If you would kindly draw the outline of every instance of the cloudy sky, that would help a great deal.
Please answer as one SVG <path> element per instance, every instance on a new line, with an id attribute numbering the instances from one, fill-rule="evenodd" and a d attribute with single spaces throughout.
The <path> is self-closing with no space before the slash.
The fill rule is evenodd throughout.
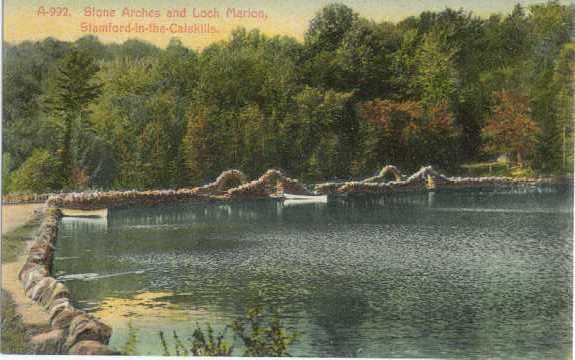
<path id="1" fill-rule="evenodd" d="M 259 28 L 269 35 L 283 34 L 302 39 L 310 20 L 320 8 L 333 1 L 327 0 L 118 0 L 4 0 L 4 40 L 11 42 L 42 39 L 49 36 L 64 40 L 74 40 L 84 35 L 95 34 L 104 42 L 122 42 L 131 38 L 144 39 L 160 46 L 165 46 L 172 37 L 179 37 L 187 46 L 201 48 L 214 41 L 226 38 L 233 27 Z M 539 0 L 339 0 L 351 7 L 362 16 L 377 21 L 385 20 L 395 22 L 411 15 L 416 15 L 426 10 L 442 10 L 448 7 L 456 9 L 463 8 L 481 16 L 487 16 L 492 13 L 508 13 L 517 2 L 525 5 L 546 2 Z M 125 7 L 132 9 L 156 9 L 160 11 L 160 18 L 130 18 L 121 15 Z M 252 18 L 226 17 L 227 9 L 235 9 L 238 15 L 243 10 L 264 11 L 268 19 Z M 92 6 L 102 9 L 117 11 L 115 17 L 85 17 L 85 9 Z M 198 12 L 202 10 L 216 9 L 219 13 L 219 18 L 195 18 L 191 16 L 194 8 Z M 187 25 L 189 30 L 195 23 L 197 29 L 205 29 L 208 25 L 217 32 L 213 33 L 181 33 L 182 26 Z M 186 9 L 187 18 L 168 18 L 166 13 L 169 9 Z M 103 28 L 106 32 L 94 33 L 93 28 Z M 153 32 L 164 26 L 164 33 Z M 135 33 L 136 26 L 140 28 L 140 33 Z M 118 26 L 125 26 L 121 31 Z M 562 0 L 564 4 L 569 0 Z M 123 30 L 130 28 L 130 32 Z"/>

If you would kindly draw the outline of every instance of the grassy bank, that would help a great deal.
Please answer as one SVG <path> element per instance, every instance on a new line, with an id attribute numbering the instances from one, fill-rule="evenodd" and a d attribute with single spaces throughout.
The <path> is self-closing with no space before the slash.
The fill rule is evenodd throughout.
<path id="1" fill-rule="evenodd" d="M 17 314 L 14 303 L 9 293 L 2 288 L 0 293 L 1 309 L 1 335 L 0 352 L 6 354 L 27 354 L 26 337 L 26 330 L 19 315 Z"/>
<path id="2" fill-rule="evenodd" d="M 0 351 L 5 354 L 23 354 L 27 353 L 26 338 L 26 329 L 19 314 L 17 313 L 15 304 L 9 293 L 5 290 L 1 288 L 0 297 L 0 302 L 1 336 Z M 31 239 L 35 230 L 39 224 L 39 219 L 35 218 L 26 224 L 3 235 L 2 236 L 1 262 L 4 264 L 15 261 L 26 249 L 26 241 Z"/>

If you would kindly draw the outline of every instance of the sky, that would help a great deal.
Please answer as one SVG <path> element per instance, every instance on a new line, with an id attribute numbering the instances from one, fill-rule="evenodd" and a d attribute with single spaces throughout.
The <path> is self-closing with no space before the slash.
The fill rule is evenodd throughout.
<path id="1" fill-rule="evenodd" d="M 5 0 L 3 12 L 4 22 L 4 40 L 13 43 L 29 40 L 40 40 L 50 36 L 62 40 L 72 41 L 86 35 L 95 35 L 103 42 L 120 42 L 133 38 L 143 39 L 162 47 L 166 46 L 171 38 L 178 38 L 187 46 L 200 49 L 215 41 L 227 38 L 231 30 L 236 27 L 257 28 L 268 35 L 288 35 L 302 40 L 310 20 L 324 6 L 335 1 L 328 0 L 107 0 Z M 363 17 L 379 22 L 386 21 L 396 22 L 426 10 L 440 11 L 448 7 L 455 9 L 462 8 L 482 17 L 495 13 L 507 14 L 518 2 L 526 6 L 547 1 L 543 0 L 338 0 L 352 8 Z M 159 17 L 134 17 L 122 16 L 126 7 L 129 11 L 146 9 L 146 16 L 153 10 L 159 12 Z M 175 14 L 183 15 L 184 8 L 186 17 L 168 17 L 168 10 L 176 10 Z M 96 7 L 98 11 L 86 12 L 86 8 Z M 207 15 L 212 17 L 194 17 L 194 15 Z M 569 0 L 561 0 L 562 3 L 568 4 Z M 94 17 L 94 13 L 105 16 Z"/>

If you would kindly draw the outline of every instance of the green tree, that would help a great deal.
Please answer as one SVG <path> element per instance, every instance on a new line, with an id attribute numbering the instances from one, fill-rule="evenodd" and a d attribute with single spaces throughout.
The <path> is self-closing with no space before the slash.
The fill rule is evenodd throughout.
<path id="1" fill-rule="evenodd" d="M 53 86 L 50 90 L 45 100 L 46 109 L 55 116 L 60 123 L 63 134 L 59 151 L 62 167 L 61 174 L 69 185 L 74 165 L 73 142 L 74 131 L 79 129 L 80 133 L 85 125 L 89 104 L 93 102 L 100 94 L 101 85 L 95 81 L 95 76 L 99 69 L 93 58 L 73 47 L 59 63 Z"/>
<path id="2" fill-rule="evenodd" d="M 50 38 L 35 42 L 26 41 L 16 45 L 5 43 L 3 58 L 3 92 L 2 121 L 3 151 L 11 154 L 14 168 L 19 167 L 31 154 L 36 148 L 43 148 L 54 150 L 53 141 L 56 135 L 50 128 L 48 118 L 41 112 L 40 100 L 44 93 L 49 75 L 55 72 L 57 61 L 62 58 L 71 44 Z"/>
<path id="3" fill-rule="evenodd" d="M 358 16 L 350 7 L 342 4 L 335 3 L 326 6 L 319 11 L 311 21 L 308 29 L 305 35 L 305 42 L 306 46 L 312 55 L 322 51 L 333 51 L 338 48 L 347 32 L 351 29 Z"/>
<path id="4" fill-rule="evenodd" d="M 111 154 L 108 154 L 110 160 L 103 171 L 115 177 L 115 186 L 122 188 L 153 188 L 173 186 L 184 178 L 181 173 L 183 166 L 178 163 L 179 149 L 183 128 L 178 118 L 177 94 L 172 87 L 166 87 L 157 74 L 159 65 L 157 60 L 146 59 L 142 60 L 121 60 L 106 64 L 98 75 L 104 85 L 102 95 L 91 107 L 90 123 L 96 134 Z"/>
<path id="5" fill-rule="evenodd" d="M 209 116 L 211 116 L 207 107 L 190 112 L 188 119 L 188 123 L 182 146 L 183 156 L 190 180 L 194 184 L 198 185 L 215 176 L 223 169 L 218 161 L 219 157 L 225 154 L 221 149 L 223 145 L 221 141 L 217 141 L 219 134 L 215 131 L 215 127 Z"/>
<path id="6" fill-rule="evenodd" d="M 424 37 L 424 39 L 416 54 L 418 69 L 416 80 L 420 90 L 422 100 L 426 105 L 431 106 L 444 102 L 453 105 L 458 88 L 458 73 L 455 66 L 454 58 L 457 50 L 443 45 L 438 34 L 434 33 L 430 33 Z"/>
<path id="7" fill-rule="evenodd" d="M 379 26 L 375 23 L 362 19 L 357 19 L 343 37 L 340 46 L 335 50 L 334 63 L 337 67 L 340 75 L 338 90 L 343 91 L 351 91 L 356 90 L 359 97 L 365 98 L 390 94 L 389 82 L 390 70 L 390 54 L 393 46 L 387 37 L 394 35 L 392 25 L 384 26 Z"/>
<path id="8" fill-rule="evenodd" d="M 553 84 L 557 92 L 556 108 L 558 121 L 559 139 L 561 146 L 560 157 L 561 155 L 561 163 L 560 168 L 562 172 L 573 172 L 573 142 L 574 120 L 573 116 L 574 98 L 575 94 L 573 84 L 573 80 L 575 77 L 575 44 L 571 43 L 567 43 L 561 51 L 556 67 L 554 75 Z"/>
<path id="9" fill-rule="evenodd" d="M 322 173 L 323 176 L 334 176 L 339 173 L 344 175 L 349 165 L 341 161 L 344 154 L 338 154 L 336 147 L 342 140 L 338 133 L 339 126 L 343 127 L 348 119 L 346 115 L 347 107 L 353 94 L 343 93 L 331 90 L 325 91 L 316 88 L 306 87 L 295 97 L 296 107 L 295 112 L 286 118 L 281 127 L 281 135 L 286 141 L 283 150 L 289 159 L 289 171 L 295 175 L 304 177 L 308 179 L 316 177 L 319 171 L 317 167 L 319 154 L 327 150 L 332 156 L 329 161 L 323 164 L 324 169 L 331 169 L 330 173 Z M 327 145 L 326 141 L 322 142 L 323 138 L 330 139 L 331 149 L 322 148 L 321 145 Z"/>
<path id="10" fill-rule="evenodd" d="M 558 87 L 551 86 L 554 82 L 557 65 L 564 44 L 569 42 L 573 25 L 573 7 L 562 5 L 556 1 L 551 1 L 546 3 L 529 6 L 529 40 L 530 50 L 528 58 L 528 84 L 531 112 L 532 117 L 540 129 L 538 146 L 534 151 L 536 160 L 534 165 L 539 169 L 546 172 L 552 172 L 561 168 L 562 160 L 562 130 L 561 121 L 557 112 Z"/>

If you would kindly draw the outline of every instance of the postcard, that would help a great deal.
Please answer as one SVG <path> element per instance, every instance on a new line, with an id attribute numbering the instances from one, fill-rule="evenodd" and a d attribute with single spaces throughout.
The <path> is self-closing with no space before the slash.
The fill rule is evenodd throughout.
<path id="1" fill-rule="evenodd" d="M 572 359 L 573 269 L 574 5 L 564 0 L 506 0 L 498 1 L 444 0 L 273 0 L 6 0 L 3 4 L 2 103 L 2 229 L 1 354 L 36 355 L 204 356 L 417 359 Z"/>

